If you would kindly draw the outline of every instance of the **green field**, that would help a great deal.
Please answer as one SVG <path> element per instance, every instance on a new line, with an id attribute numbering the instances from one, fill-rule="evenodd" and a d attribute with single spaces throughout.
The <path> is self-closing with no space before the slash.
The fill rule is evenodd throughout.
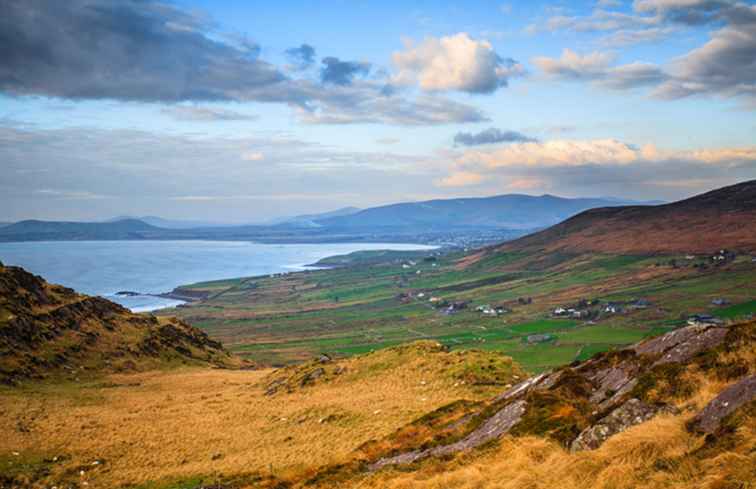
<path id="1" fill-rule="evenodd" d="M 304 360 L 318 354 L 353 355 L 419 339 L 434 339 L 453 349 L 482 349 L 506 352 L 531 371 L 539 371 L 660 334 L 682 325 L 689 314 L 707 312 L 731 320 L 756 312 L 756 263 L 741 258 L 722 266 L 704 269 L 666 265 L 672 257 L 594 255 L 499 253 L 485 256 L 473 263 L 460 263 L 461 254 L 450 254 L 423 259 L 434 253 L 368 252 L 326 259 L 327 263 L 341 267 L 268 277 L 256 277 L 194 284 L 187 287 L 212 293 L 211 299 L 165 313 L 176 314 L 224 342 L 232 351 L 263 364 L 279 365 Z M 591 320 L 552 318 L 551 310 L 576 303 L 581 299 L 599 299 Z M 621 314 L 606 314 L 601 309 L 607 301 L 629 302 L 640 298 L 650 301 L 650 307 L 637 308 L 627 307 Z M 434 305 L 443 302 L 467 302 L 467 307 L 448 315 Z M 510 311 L 493 318 L 484 315 L 475 308 L 484 305 L 505 307 Z M 710 301 L 723 296 L 733 305 L 717 308 Z M 538 342 L 528 336 L 549 335 Z"/>

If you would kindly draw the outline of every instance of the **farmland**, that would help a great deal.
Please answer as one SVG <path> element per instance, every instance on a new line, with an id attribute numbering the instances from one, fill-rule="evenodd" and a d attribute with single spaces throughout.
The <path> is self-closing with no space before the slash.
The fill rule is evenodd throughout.
<path id="1" fill-rule="evenodd" d="M 421 339 L 433 339 L 453 349 L 475 349 L 499 351 L 511 356 L 531 372 L 538 372 L 676 328 L 692 313 L 712 312 L 728 320 L 753 314 L 756 294 L 756 266 L 747 255 L 716 266 L 699 266 L 705 259 L 688 260 L 680 256 L 580 254 L 531 254 L 520 252 L 487 254 L 471 262 L 470 255 L 429 253 L 425 257 L 414 252 L 405 256 L 392 252 L 381 262 L 374 253 L 332 258 L 325 262 L 346 266 L 273 276 L 253 277 L 190 285 L 183 288 L 210 293 L 210 299 L 163 313 L 176 315 L 201 328 L 243 357 L 272 366 L 302 361 L 321 353 L 348 356 Z M 576 303 L 583 298 L 599 301 L 590 319 L 558 318 L 551 313 L 555 308 Z M 631 303 L 639 298 L 648 301 L 648 306 L 626 308 L 620 313 L 607 315 L 602 307 L 609 302 Z M 476 310 L 480 306 L 499 306 L 507 311 L 489 317 Z M 465 308 L 449 312 L 438 304 L 465 303 Z M 729 306 L 718 308 L 710 303 L 717 297 L 726 297 Z"/>

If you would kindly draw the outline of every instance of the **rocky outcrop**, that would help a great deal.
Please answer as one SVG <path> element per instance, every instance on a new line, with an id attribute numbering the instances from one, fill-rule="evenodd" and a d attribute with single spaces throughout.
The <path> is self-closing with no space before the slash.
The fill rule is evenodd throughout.
<path id="1" fill-rule="evenodd" d="M 14 384 L 27 379 L 38 379 L 61 373 L 70 374 L 74 379 L 83 373 L 103 370 L 120 371 L 155 367 L 173 362 L 195 362 L 210 363 L 217 366 L 241 366 L 241 362 L 231 357 L 218 342 L 212 340 L 203 332 L 175 319 L 159 319 L 150 315 L 134 314 L 124 307 L 99 297 L 90 297 L 78 294 L 67 288 L 50 284 L 20 268 L 0 266 L 0 383 Z"/>
<path id="2" fill-rule="evenodd" d="M 661 411 L 672 411 L 673 408 L 647 404 L 634 398 L 629 400 L 593 425 L 581 432 L 571 445 L 571 450 L 575 451 L 596 449 L 610 437 L 627 429 L 650 419 Z"/>
<path id="3" fill-rule="evenodd" d="M 715 433 L 720 427 L 725 418 L 743 406 L 756 400 L 756 375 L 752 375 L 730 386 L 722 391 L 717 397 L 707 404 L 703 410 L 693 419 L 689 426 L 692 431 L 708 434 Z"/>
<path id="4" fill-rule="evenodd" d="M 677 412 L 671 403 L 689 394 L 689 389 L 681 374 L 688 365 L 699 361 L 702 370 L 719 349 L 753 339 L 756 322 L 746 324 L 730 328 L 721 325 L 685 327 L 621 350 L 600 354 L 589 360 L 535 376 L 512 387 L 455 424 L 455 431 L 444 433 L 441 438 L 451 440 L 433 448 L 413 447 L 401 453 L 392 453 L 372 461 L 368 466 L 372 471 L 391 465 L 408 464 L 429 457 L 447 455 L 477 447 L 508 433 L 516 436 L 537 435 L 549 437 L 574 451 L 595 449 L 612 436 L 652 418 L 660 412 Z M 753 398 L 756 382 L 752 376 L 727 389 L 701 413 L 694 424 L 697 430 L 710 432 L 722 418 Z"/>

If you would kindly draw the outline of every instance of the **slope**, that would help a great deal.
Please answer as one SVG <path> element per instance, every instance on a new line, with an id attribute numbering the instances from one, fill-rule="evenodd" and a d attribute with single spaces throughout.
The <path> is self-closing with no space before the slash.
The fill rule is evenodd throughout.
<path id="1" fill-rule="evenodd" d="M 681 201 L 657 206 L 629 206 L 591 209 L 550 228 L 496 247 L 493 251 L 521 251 L 528 250 L 548 252 L 560 251 L 573 252 L 597 252 L 627 254 L 658 253 L 710 253 L 723 248 L 751 252 L 756 251 L 756 179 L 722 188 Z"/>
<path id="2" fill-rule="evenodd" d="M 175 319 L 134 314 L 121 306 L 101 298 L 81 295 L 68 288 L 50 284 L 18 267 L 6 267 L 0 264 L 0 383 L 13 385 L 30 379 L 83 377 L 109 372 L 140 370 L 185 364 L 210 365 L 225 367 L 241 366 L 242 362 L 230 356 L 219 343 L 212 340 L 203 332 Z"/>

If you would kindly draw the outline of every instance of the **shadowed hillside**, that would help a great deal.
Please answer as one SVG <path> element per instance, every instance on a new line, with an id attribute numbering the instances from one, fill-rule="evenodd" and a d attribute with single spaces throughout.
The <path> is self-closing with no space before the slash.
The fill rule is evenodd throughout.
<path id="1" fill-rule="evenodd" d="M 722 188 L 675 203 L 655 206 L 631 206 L 599 208 L 586 211 L 546 230 L 521 238 L 494 249 L 498 251 L 539 250 L 547 252 L 558 251 L 581 252 L 585 251 L 628 254 L 657 253 L 709 253 L 722 248 L 744 251 L 756 251 L 756 179 L 731 186 Z"/>
<path id="2" fill-rule="evenodd" d="M 242 363 L 228 354 L 221 345 L 199 330 L 175 319 L 135 314 L 119 305 L 101 298 L 82 295 L 62 286 L 49 284 L 41 278 L 16 267 L 7 267 L 0 265 L 0 367 L 0 382 L 10 384 L 29 379 L 62 375 L 73 378 L 101 371 L 118 372 L 185 364 L 209 364 L 223 367 L 238 366 Z"/>

